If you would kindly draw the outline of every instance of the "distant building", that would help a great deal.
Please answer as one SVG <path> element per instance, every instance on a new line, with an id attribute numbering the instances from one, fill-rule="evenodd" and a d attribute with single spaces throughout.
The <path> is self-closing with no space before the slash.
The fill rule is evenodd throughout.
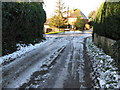
<path id="1" fill-rule="evenodd" d="M 72 25 L 70 26 L 73 27 L 76 21 L 78 16 L 81 16 L 81 19 L 85 19 L 87 24 L 88 22 L 88 20 L 86 16 L 78 9 L 71 9 L 69 12 L 68 20 L 67 24 L 68 24 Z"/>
<path id="2" fill-rule="evenodd" d="M 44 26 L 44 32 L 46 33 L 52 31 L 52 30 L 49 25 L 50 19 L 48 18 L 45 23 Z"/>
<path id="3" fill-rule="evenodd" d="M 50 18 L 48 18 L 45 23 L 44 26 L 44 31 L 45 33 L 52 32 L 58 32 L 60 30 L 56 27 L 51 27 L 49 26 L 50 20 Z"/>
<path id="4" fill-rule="evenodd" d="M 76 28 L 74 26 L 78 16 L 81 16 L 81 19 L 85 19 L 87 24 L 88 22 L 88 20 L 86 16 L 78 9 L 73 9 L 69 10 L 69 11 L 67 19 L 65 16 L 65 20 L 67 22 L 65 23 L 67 26 L 68 28 L 72 27 L 70 28 Z M 50 20 L 50 18 L 48 18 L 44 25 L 44 31 L 45 33 L 53 31 L 54 32 L 60 31 L 59 30 L 56 26 L 56 29 L 54 26 L 54 28 L 49 26 Z M 63 29 L 68 31 L 70 29 L 65 29 Z"/>

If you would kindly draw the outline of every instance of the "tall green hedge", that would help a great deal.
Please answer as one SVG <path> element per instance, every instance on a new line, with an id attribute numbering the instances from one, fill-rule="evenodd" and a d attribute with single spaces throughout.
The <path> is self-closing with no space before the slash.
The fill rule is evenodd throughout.
<path id="1" fill-rule="evenodd" d="M 104 2 L 100 7 L 97 13 L 97 14 L 96 18 L 94 22 L 93 29 L 94 33 L 96 33 L 102 36 L 103 36 L 116 40 L 120 40 L 120 2 Z"/>
<path id="2" fill-rule="evenodd" d="M 25 44 L 27 45 L 31 43 L 31 44 L 35 44 L 35 43 L 40 41 L 44 38 L 43 35 L 44 31 L 43 31 L 45 20 L 46 22 L 46 14 L 43 8 L 43 7 L 42 3 L 36 3 L 30 2 L 32 3 L 26 2 L 20 2 L 22 3 L 14 2 L 3 2 L 2 5 L 2 53 L 3 55 L 11 53 L 15 51 L 16 51 L 17 47 L 16 44 L 19 43 Z"/>

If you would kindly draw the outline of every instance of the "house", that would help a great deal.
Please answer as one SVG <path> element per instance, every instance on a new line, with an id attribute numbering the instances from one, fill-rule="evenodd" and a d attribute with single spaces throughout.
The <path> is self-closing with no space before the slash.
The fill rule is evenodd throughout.
<path id="1" fill-rule="evenodd" d="M 51 27 L 49 26 L 50 20 L 50 18 L 48 18 L 44 24 L 44 32 L 46 33 L 51 32 L 55 32 L 64 31 L 64 29 L 60 29 L 60 30 L 56 27 Z"/>
<path id="2" fill-rule="evenodd" d="M 72 28 L 76 28 L 74 26 L 78 16 L 81 16 L 81 19 L 85 19 L 87 24 L 88 22 L 88 20 L 86 16 L 78 9 L 73 9 L 69 10 L 68 16 L 65 18 L 66 23 L 65 23 L 67 27 L 68 28 L 63 30 L 68 31 L 71 29 L 67 29 L 71 27 Z M 44 32 L 47 33 L 52 31 L 53 32 L 58 32 L 59 30 L 57 27 L 51 27 L 49 26 L 50 20 L 49 18 L 48 18 L 44 25 Z M 60 31 L 61 31 L 62 30 L 60 30 Z"/>
<path id="3" fill-rule="evenodd" d="M 49 25 L 50 19 L 48 18 L 45 23 L 44 26 L 44 32 L 47 33 L 52 31 L 51 27 Z"/>
<path id="4" fill-rule="evenodd" d="M 87 24 L 88 22 L 88 20 L 86 16 L 78 9 L 71 9 L 69 12 L 68 20 L 67 24 L 71 25 L 71 28 L 74 28 L 74 25 L 76 21 L 78 16 L 81 16 L 81 19 L 85 19 Z"/>

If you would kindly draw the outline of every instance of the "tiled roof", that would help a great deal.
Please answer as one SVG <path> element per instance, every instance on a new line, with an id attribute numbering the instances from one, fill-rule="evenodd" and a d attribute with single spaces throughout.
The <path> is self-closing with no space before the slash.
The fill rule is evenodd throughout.
<path id="1" fill-rule="evenodd" d="M 80 18 L 87 19 L 87 17 L 78 9 L 74 9 L 74 11 L 72 12 L 70 12 L 70 16 L 67 18 L 77 18 L 79 16 L 83 16 Z"/>

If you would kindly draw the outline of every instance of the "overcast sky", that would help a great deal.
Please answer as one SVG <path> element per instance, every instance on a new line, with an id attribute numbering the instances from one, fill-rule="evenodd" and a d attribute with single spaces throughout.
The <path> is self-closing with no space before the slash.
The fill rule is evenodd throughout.
<path id="1" fill-rule="evenodd" d="M 106 0 L 63 0 L 61 1 L 65 3 L 65 6 L 69 6 L 69 8 L 77 8 L 81 10 L 87 17 L 88 15 L 92 10 L 97 10 L 95 9 L 99 8 L 100 4 Z M 57 0 L 43 0 L 45 4 L 44 7 L 45 10 L 47 14 L 47 17 L 50 18 L 53 14 L 55 10 Z"/>

